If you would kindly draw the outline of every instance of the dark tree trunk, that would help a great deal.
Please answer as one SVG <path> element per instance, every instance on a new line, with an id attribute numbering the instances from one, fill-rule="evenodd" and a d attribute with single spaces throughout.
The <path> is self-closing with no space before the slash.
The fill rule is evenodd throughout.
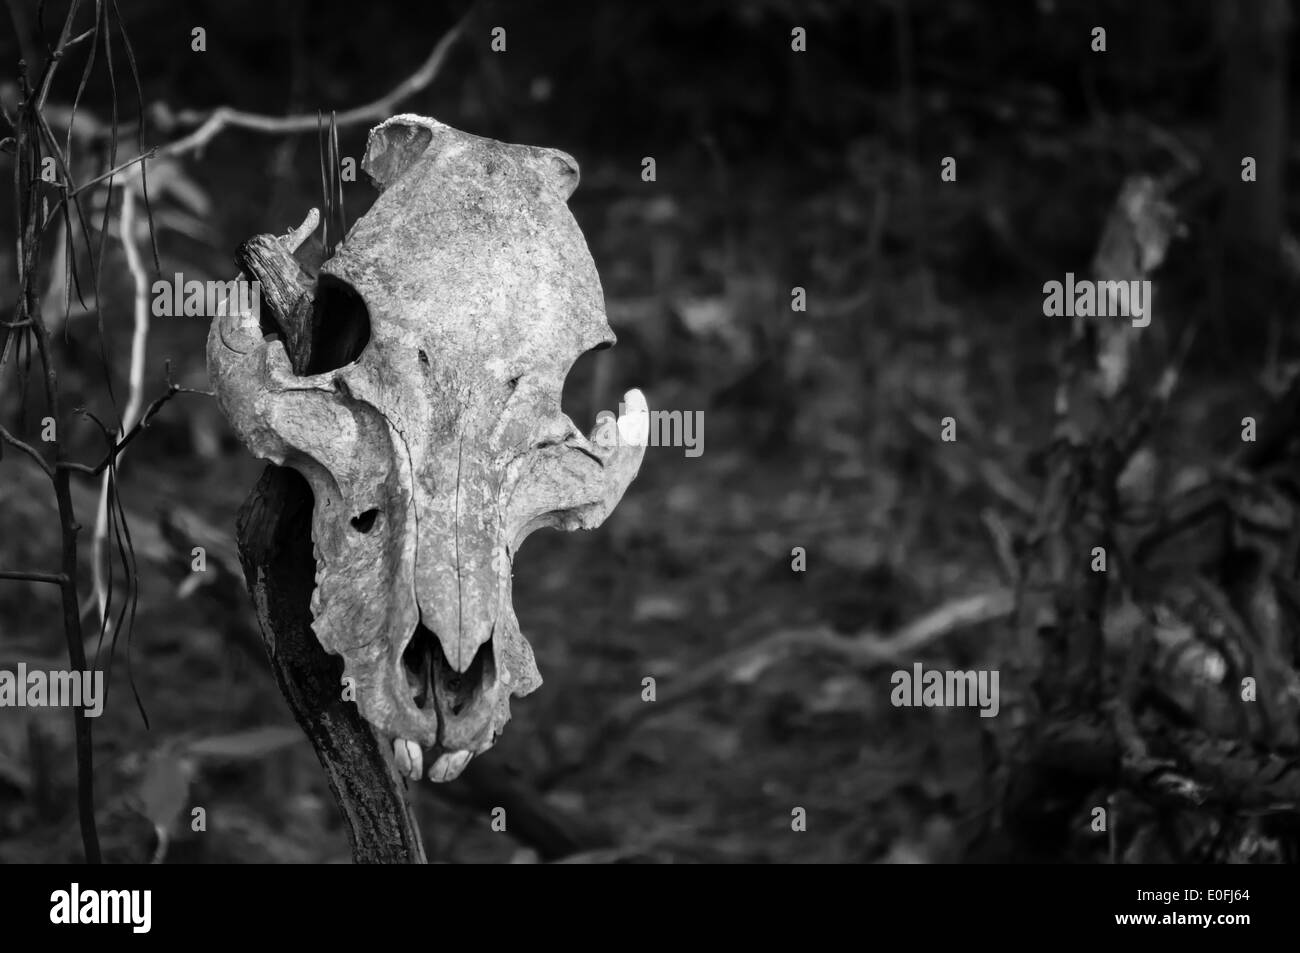
<path id="1" fill-rule="evenodd" d="M 237 535 L 240 557 L 278 685 L 323 765 L 331 789 L 344 814 L 356 863 L 425 863 L 425 853 L 418 828 L 404 795 L 404 786 L 380 742 L 353 702 L 343 700 L 342 659 L 325 653 L 311 628 L 310 600 L 315 572 L 310 529 L 313 496 L 305 480 L 292 469 L 269 465 L 239 512 Z"/>

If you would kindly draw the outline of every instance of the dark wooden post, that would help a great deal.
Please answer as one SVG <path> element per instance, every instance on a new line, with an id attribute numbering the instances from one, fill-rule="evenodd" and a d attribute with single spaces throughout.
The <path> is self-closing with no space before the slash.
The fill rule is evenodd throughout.
<path id="1" fill-rule="evenodd" d="M 307 481 L 290 468 L 268 465 L 240 510 L 237 523 L 238 551 L 276 680 L 295 717 L 312 744 L 324 768 L 331 789 L 345 817 L 356 863 L 426 863 L 423 843 L 405 794 L 405 782 L 400 778 L 384 745 L 350 699 L 344 701 L 343 660 L 324 651 L 311 628 L 310 604 L 315 572 L 311 533 L 313 495 Z M 246 276 L 261 281 L 264 303 L 297 371 L 323 343 L 312 338 L 330 333 L 313 322 L 309 280 L 281 239 L 266 235 L 248 241 L 237 256 Z"/>

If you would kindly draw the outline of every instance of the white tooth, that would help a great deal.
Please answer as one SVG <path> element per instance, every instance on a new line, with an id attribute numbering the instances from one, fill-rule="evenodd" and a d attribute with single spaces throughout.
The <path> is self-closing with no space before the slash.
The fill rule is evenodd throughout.
<path id="1" fill-rule="evenodd" d="M 427 775 L 429 780 L 438 783 L 451 781 L 458 777 L 471 759 L 472 753 L 466 750 L 443 753 L 430 768 Z"/>
<path id="2" fill-rule="evenodd" d="M 618 418 L 618 427 L 622 444 L 630 446 L 645 446 L 648 437 L 649 425 L 648 405 L 640 389 L 632 389 L 625 394 L 623 403 L 626 412 Z"/>
<path id="3" fill-rule="evenodd" d="M 416 742 L 407 740 L 407 743 L 410 761 L 409 777 L 413 780 L 419 780 L 423 774 L 423 754 L 421 746 Z"/>
<path id="4" fill-rule="evenodd" d="M 399 774 L 417 781 L 423 773 L 423 760 L 422 749 L 417 743 L 404 739 L 399 738 L 394 741 L 394 755 Z"/>

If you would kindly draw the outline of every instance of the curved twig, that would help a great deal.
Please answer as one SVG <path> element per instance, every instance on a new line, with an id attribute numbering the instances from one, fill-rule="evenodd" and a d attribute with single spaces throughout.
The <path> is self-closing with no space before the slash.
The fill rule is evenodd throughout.
<path id="1" fill-rule="evenodd" d="M 254 113 L 223 106 L 209 112 L 182 111 L 177 118 L 183 124 L 200 123 L 194 131 L 158 149 L 159 157 L 179 155 L 201 149 L 227 126 L 268 134 L 293 134 L 317 130 L 318 117 L 313 115 L 275 116 Z M 440 39 L 419 69 L 383 96 L 369 103 L 339 113 L 336 120 L 339 127 L 360 125 L 387 118 L 397 104 L 430 85 L 440 71 L 451 47 L 463 33 L 465 24 L 474 10 L 472 6 L 469 12 Z"/>

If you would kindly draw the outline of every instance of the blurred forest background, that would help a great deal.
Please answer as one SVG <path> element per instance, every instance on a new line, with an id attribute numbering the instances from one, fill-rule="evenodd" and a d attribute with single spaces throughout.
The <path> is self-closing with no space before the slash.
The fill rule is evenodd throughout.
<path id="1" fill-rule="evenodd" d="M 566 410 L 584 429 L 628 387 L 642 387 L 652 408 L 705 411 L 704 455 L 654 447 L 613 517 L 596 533 L 533 535 L 515 563 L 515 605 L 545 682 L 515 713 L 480 775 L 412 791 L 433 862 L 588 858 L 727 861 L 1294 860 L 1297 841 L 1293 470 L 1287 436 L 1297 406 L 1293 209 L 1289 3 L 1236 4 L 1049 0 L 711 0 L 647 5 L 562 1 L 480 5 L 433 82 L 392 111 L 427 114 L 473 134 L 564 149 L 580 161 L 583 181 L 571 201 L 601 273 L 618 347 L 580 361 L 566 387 Z M 234 547 L 234 516 L 263 466 L 238 445 L 211 399 L 180 393 L 163 408 L 121 462 L 120 493 L 139 567 L 137 612 L 112 654 L 108 710 L 94 725 L 99 830 L 109 861 L 331 862 L 349 859 L 345 831 L 319 766 L 272 680 Z M 228 105 L 273 116 L 345 109 L 377 99 L 413 73 L 465 8 L 454 4 L 125 0 L 119 5 L 142 79 L 147 145 L 173 141 L 195 126 L 185 112 Z M 321 199 L 321 159 L 314 135 L 266 135 L 231 127 L 194 152 L 151 160 L 149 178 L 162 275 L 228 279 L 244 238 L 289 230 Z M 1070 353 L 1070 322 L 1042 315 L 1043 282 L 1107 268 L 1116 200 L 1137 175 L 1158 181 L 1169 234 L 1145 262 L 1158 289 L 1154 321 L 1117 400 L 1074 428 L 1082 456 L 1062 464 L 1057 396 Z M 1069 506 L 1096 493 L 1114 520 L 1115 580 L 1084 609 L 1105 645 L 1061 724 L 1106 726 L 1077 749 L 1046 735 L 1054 664 L 1025 651 L 1026 582 L 1050 538 L 1077 531 Z M 61 710 L 0 710 L 0 861 L 78 860 L 72 720 Z M 50 252 L 45 300 L 67 408 L 84 407 L 111 423 L 130 384 L 133 284 L 120 239 L 123 175 L 115 188 L 99 298 L 63 317 L 63 262 Z M 56 569 L 60 525 L 45 476 L 8 447 L 0 464 L 0 569 Z M 39 583 L 0 580 L 0 666 L 67 667 L 56 590 Z M 101 50 L 77 111 L 75 173 L 85 181 L 107 170 L 113 109 L 129 125 L 140 112 L 117 31 L 111 65 Z M 889 673 L 912 666 L 1002 669 L 1003 713 L 891 707 Z M 166 361 L 177 384 L 206 390 L 204 319 L 154 318 L 145 349 L 145 400 L 163 392 Z M 41 59 L 34 1 L 11 0 L 0 28 L 0 102 L 14 115 L 18 58 Z M 0 370 L 0 422 L 36 443 L 43 413 L 38 386 L 20 391 L 13 357 Z M 85 57 L 74 47 L 49 96 L 48 116 L 61 142 Z M 76 460 L 103 454 L 104 434 L 67 411 L 59 423 Z M 98 481 L 73 475 L 86 581 Z M 503 788 L 538 815 L 503 837 L 488 825 Z M 343 186 L 349 225 L 374 198 L 365 177 Z M 10 254 L 0 265 L 0 315 L 11 316 L 18 294 Z M 1129 523 L 1175 527 L 1147 548 L 1120 540 Z M 1258 705 L 1242 715 L 1238 676 L 1263 671 Z M 0 247 L 14 247 L 14 196 L 0 193 Z M 340 155 L 361 158 L 369 124 L 340 130 Z M 89 653 L 98 647 L 99 615 L 88 583 L 82 586 Z M 1130 421 L 1144 424 L 1125 452 L 1098 460 Z M 147 223 L 138 204 L 131 236 L 150 269 Z M 1056 586 L 1082 591 L 1086 579 L 1053 562 Z M 1121 820 L 1103 834 L 1089 826 L 1097 804 Z M 50 3 L 43 27 L 53 37 L 67 4 Z M 1241 182 L 1241 157 L 1257 158 L 1258 181 Z M 1257 445 L 1242 443 L 1245 416 L 1261 423 Z M 645 676 L 658 679 L 659 702 L 640 701 Z M 507 29 L 507 52 L 489 50 L 493 26 Z M 641 157 L 656 157 L 657 182 L 641 181 Z M 790 50 L 794 26 L 807 29 L 807 53 Z M 943 157 L 956 158 L 956 182 L 940 182 Z M 191 572 L 193 546 L 205 547 L 206 572 Z M 806 289 L 807 312 L 791 311 L 793 287 Z M 792 548 L 806 547 L 807 571 L 792 571 Z M 807 810 L 807 831 L 791 831 L 793 808 Z M 116 163 L 133 156 L 134 134 L 123 136 Z M 191 830 L 193 807 L 206 809 L 206 832 Z M 206 52 L 190 49 L 195 26 L 206 28 Z M 958 440 L 939 439 L 950 415 Z"/>

